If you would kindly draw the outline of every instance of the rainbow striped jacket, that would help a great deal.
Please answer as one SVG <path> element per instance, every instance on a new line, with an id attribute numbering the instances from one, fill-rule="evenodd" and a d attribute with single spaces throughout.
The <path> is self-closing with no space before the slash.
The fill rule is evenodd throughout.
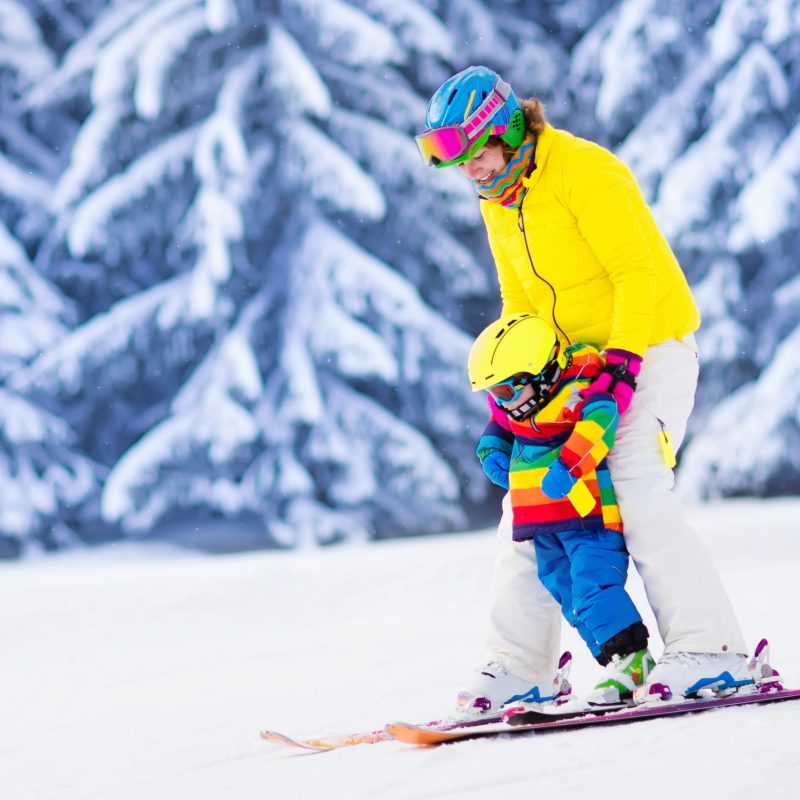
<path id="1" fill-rule="evenodd" d="M 619 415 L 615 401 L 610 394 L 597 394 L 585 401 L 578 393 L 589 386 L 604 364 L 603 357 L 591 345 L 571 345 L 566 351 L 570 360 L 554 390 L 553 399 L 535 415 L 521 422 L 508 418 L 510 432 L 493 420 L 485 427 L 483 444 L 496 438 L 499 447 L 506 450 L 512 445 L 509 479 L 513 519 L 513 538 L 517 541 L 528 540 L 539 534 L 564 531 L 609 529 L 622 532 L 623 526 L 605 456 L 613 445 Z M 541 481 L 551 463 L 559 457 L 573 476 L 580 477 L 595 499 L 595 506 L 587 516 L 580 517 L 568 498 L 551 499 L 541 491 Z"/>

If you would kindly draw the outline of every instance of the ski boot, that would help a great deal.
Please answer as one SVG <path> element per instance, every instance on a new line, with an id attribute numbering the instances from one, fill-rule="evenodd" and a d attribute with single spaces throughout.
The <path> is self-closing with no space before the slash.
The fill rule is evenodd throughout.
<path id="1" fill-rule="evenodd" d="M 633 701 L 634 691 L 645 683 L 655 665 L 655 661 L 646 647 L 623 656 L 617 655 L 612 656 L 611 660 L 605 667 L 606 675 L 604 679 L 598 683 L 585 699 L 588 705 L 592 707 L 615 707 L 625 705 L 631 705 Z"/>
<path id="2" fill-rule="evenodd" d="M 545 683 L 533 684 L 529 681 L 514 675 L 500 662 L 492 661 L 480 668 L 475 684 L 469 689 L 459 693 L 456 706 L 456 714 L 464 716 L 471 716 L 498 713 L 502 707 L 511 705 L 534 709 L 557 706 L 565 702 L 571 697 L 571 685 L 567 679 L 572 659 L 571 653 L 565 652 L 561 657 L 556 675 L 550 684 Z"/>
<path id="3" fill-rule="evenodd" d="M 653 669 L 647 682 L 636 690 L 634 698 L 637 703 L 646 703 L 670 700 L 723 697 L 738 693 L 745 693 L 779 691 L 782 687 L 778 672 L 768 664 L 769 646 L 766 639 L 762 639 L 756 648 L 753 657 L 749 659 L 746 655 L 733 653 L 704 653 L 674 652 L 664 654 Z"/>

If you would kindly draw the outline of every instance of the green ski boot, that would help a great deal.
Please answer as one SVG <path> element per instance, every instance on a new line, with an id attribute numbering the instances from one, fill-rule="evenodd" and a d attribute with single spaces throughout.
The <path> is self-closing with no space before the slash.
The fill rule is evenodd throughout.
<path id="1" fill-rule="evenodd" d="M 647 648 L 622 656 L 614 655 L 605 668 L 606 674 L 603 680 L 597 684 L 586 699 L 590 706 L 598 706 L 632 704 L 634 690 L 644 684 L 655 665 L 655 661 Z"/>

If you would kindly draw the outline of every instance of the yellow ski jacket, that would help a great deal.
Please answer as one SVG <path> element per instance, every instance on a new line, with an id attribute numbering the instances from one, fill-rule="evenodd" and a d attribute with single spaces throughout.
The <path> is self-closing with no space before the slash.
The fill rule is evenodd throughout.
<path id="1" fill-rule="evenodd" d="M 535 155 L 536 168 L 525 182 L 527 190 L 520 210 L 488 201 L 480 204 L 499 278 L 504 315 L 527 311 L 554 320 L 573 342 L 588 343 L 600 350 L 617 347 L 643 356 L 646 347 L 673 338 L 680 338 L 697 329 L 701 319 L 684 275 L 663 234 L 659 230 L 630 169 L 614 155 L 598 145 L 547 125 L 538 139 Z"/>

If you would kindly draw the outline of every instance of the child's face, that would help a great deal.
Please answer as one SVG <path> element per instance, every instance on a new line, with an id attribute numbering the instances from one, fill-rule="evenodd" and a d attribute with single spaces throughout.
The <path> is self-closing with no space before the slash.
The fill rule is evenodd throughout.
<path id="1" fill-rule="evenodd" d="M 511 402 L 504 402 L 500 400 L 497 401 L 501 406 L 504 409 L 509 411 L 517 408 L 532 398 L 534 394 L 534 390 L 532 384 L 526 384 L 523 388 L 518 397 Z"/>

